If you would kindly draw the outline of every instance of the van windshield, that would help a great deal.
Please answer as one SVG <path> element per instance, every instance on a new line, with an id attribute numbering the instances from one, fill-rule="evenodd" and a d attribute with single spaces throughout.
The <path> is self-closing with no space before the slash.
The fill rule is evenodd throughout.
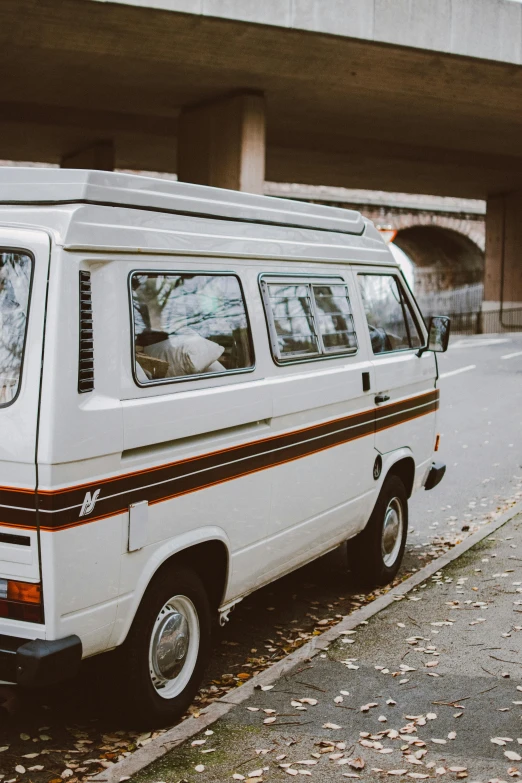
<path id="1" fill-rule="evenodd" d="M 26 254 L 14 252 L 0 251 L 0 406 L 8 405 L 15 399 L 19 386 L 21 374 L 26 331 L 32 263 L 32 259 Z"/>

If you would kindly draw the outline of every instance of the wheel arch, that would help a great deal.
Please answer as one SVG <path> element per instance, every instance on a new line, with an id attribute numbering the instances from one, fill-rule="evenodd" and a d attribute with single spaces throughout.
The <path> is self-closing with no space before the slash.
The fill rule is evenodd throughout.
<path id="1" fill-rule="evenodd" d="M 391 464 L 386 471 L 386 477 L 393 475 L 397 476 L 401 480 L 405 487 L 408 499 L 412 495 L 415 479 L 415 462 L 412 456 L 408 455 L 409 456 L 403 456 Z"/>
<path id="2" fill-rule="evenodd" d="M 111 641 L 111 647 L 116 647 L 123 643 L 128 634 L 140 605 L 151 584 L 167 569 L 182 566 L 193 568 L 201 579 L 207 591 L 212 611 L 216 612 L 221 604 L 226 593 L 230 568 L 230 547 L 224 532 L 218 528 L 209 528 L 199 531 L 196 538 L 192 535 L 190 539 L 184 536 L 179 539 L 169 541 L 155 551 L 144 565 L 134 590 L 127 601 L 121 601 Z"/>

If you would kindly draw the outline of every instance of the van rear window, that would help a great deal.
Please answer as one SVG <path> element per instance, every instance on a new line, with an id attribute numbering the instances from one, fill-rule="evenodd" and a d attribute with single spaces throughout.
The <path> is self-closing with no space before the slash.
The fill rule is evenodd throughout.
<path id="1" fill-rule="evenodd" d="M 139 385 L 185 379 L 212 374 L 243 371 L 253 368 L 254 357 L 246 309 L 240 283 L 237 277 L 231 274 L 154 273 L 134 272 L 130 279 L 132 302 L 134 342 L 134 367 L 135 379 Z"/>
<path id="2" fill-rule="evenodd" d="M 28 254 L 6 251 L 0 251 L 0 406 L 5 406 L 13 402 L 17 395 L 20 383 L 27 323 L 32 265 L 32 259 Z"/>

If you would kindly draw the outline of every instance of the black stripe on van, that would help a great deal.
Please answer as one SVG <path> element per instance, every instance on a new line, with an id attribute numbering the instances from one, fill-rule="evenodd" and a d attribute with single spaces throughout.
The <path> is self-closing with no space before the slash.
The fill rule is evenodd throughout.
<path id="1" fill-rule="evenodd" d="M 144 500 L 152 504 L 160 502 L 307 456 L 386 429 L 436 411 L 438 407 L 439 391 L 435 390 L 410 399 L 366 411 L 293 432 L 275 436 L 192 458 L 125 475 L 55 491 L 38 491 L 41 526 L 42 530 L 59 530 L 127 511 L 130 504 Z M 35 513 L 26 502 L 31 495 L 2 489 L 0 493 L 0 522 L 25 527 L 35 527 Z M 100 493 L 90 513 L 79 516 L 88 492 L 92 496 L 98 489 Z"/>

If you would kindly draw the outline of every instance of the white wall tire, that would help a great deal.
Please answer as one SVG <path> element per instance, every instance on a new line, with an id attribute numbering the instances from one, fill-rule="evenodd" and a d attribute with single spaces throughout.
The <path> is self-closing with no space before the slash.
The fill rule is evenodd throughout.
<path id="1" fill-rule="evenodd" d="M 173 565 L 171 570 L 165 570 L 151 583 L 141 603 L 129 634 L 122 648 L 121 658 L 126 690 L 124 697 L 125 710 L 136 726 L 168 726 L 180 717 L 191 704 L 198 690 L 210 654 L 211 624 L 209 600 L 200 578 L 194 571 Z"/>
<path id="2" fill-rule="evenodd" d="M 408 509 L 407 492 L 400 478 L 394 474 L 386 477 L 371 516 L 364 530 L 352 539 L 347 542 L 347 551 L 349 568 L 356 582 L 369 587 L 388 584 L 394 579 L 401 565 L 406 543 L 408 523 Z"/>

